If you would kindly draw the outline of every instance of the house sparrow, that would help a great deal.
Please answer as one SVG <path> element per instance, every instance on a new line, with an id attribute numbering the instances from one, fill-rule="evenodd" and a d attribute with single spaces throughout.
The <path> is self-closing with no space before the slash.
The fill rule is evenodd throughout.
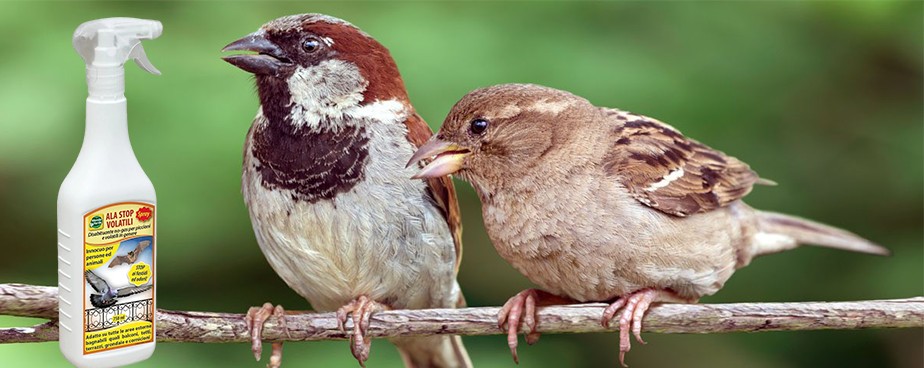
<path id="1" fill-rule="evenodd" d="M 529 329 L 527 343 L 537 341 L 535 305 L 570 301 L 611 301 L 601 320 L 605 327 L 620 309 L 620 363 L 630 348 L 630 328 L 639 342 L 642 318 L 652 302 L 696 302 L 700 297 L 716 293 L 737 269 L 746 265 L 756 256 L 790 249 L 805 243 L 859 252 L 884 255 L 889 251 L 849 232 L 796 217 L 755 210 L 741 201 L 754 184 L 773 184 L 759 177 L 745 163 L 684 136 L 674 128 L 654 119 L 615 109 L 596 107 L 585 99 L 563 91 L 535 85 L 509 84 L 472 91 L 453 107 L 439 132 L 414 154 L 409 163 L 436 156 L 416 177 L 432 179 L 453 173 L 472 184 L 482 201 L 485 227 L 499 254 L 532 281 L 550 293 L 529 288 L 507 301 L 499 315 L 499 327 L 508 332 L 508 344 L 516 361 L 517 332 L 522 321 Z"/>
<path id="2" fill-rule="evenodd" d="M 243 169 L 243 194 L 260 248 L 277 274 L 318 311 L 337 311 L 342 329 L 348 315 L 352 315 L 351 351 L 362 366 L 368 357 L 371 341 L 364 336 L 372 313 L 384 309 L 454 308 L 465 304 L 456 280 L 461 254 L 461 224 L 453 184 L 447 177 L 423 181 L 410 179 L 414 171 L 403 164 L 432 133 L 410 103 L 404 83 L 388 50 L 367 34 L 346 21 L 322 14 L 303 14 L 278 18 L 262 26 L 258 31 L 229 44 L 222 51 L 252 51 L 257 53 L 227 56 L 223 60 L 254 75 L 261 104 L 245 142 Z M 429 337 L 392 339 L 408 367 L 456 367 L 472 365 L 458 335 Z M 259 361 L 262 325 L 269 316 L 285 312 L 269 303 L 248 312 L 255 356 Z M 272 366 L 281 359 L 281 345 L 274 344 Z"/>

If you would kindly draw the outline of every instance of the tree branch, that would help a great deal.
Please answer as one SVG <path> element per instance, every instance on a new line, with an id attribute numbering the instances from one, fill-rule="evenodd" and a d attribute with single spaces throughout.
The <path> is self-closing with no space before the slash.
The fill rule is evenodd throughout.
<path id="1" fill-rule="evenodd" d="M 924 297 L 903 299 L 844 302 L 699 304 L 667 304 L 653 307 L 645 318 L 644 331 L 662 333 L 712 333 L 799 330 L 884 328 L 924 328 Z M 472 335 L 493 335 L 502 333 L 497 326 L 498 307 L 481 307 L 476 308 L 384 311 L 373 315 L 368 335 L 373 338 L 443 334 Z M 157 314 L 158 341 L 216 343 L 249 342 L 249 334 L 242 314 L 161 310 Z M 350 334 L 340 331 L 334 313 L 298 312 L 286 314 L 287 332 L 272 317 L 266 324 L 263 333 L 264 341 L 297 341 L 347 339 Z M 57 288 L 16 284 L 0 284 L 0 314 L 57 319 Z M 600 325 L 604 303 L 539 307 L 539 331 L 543 333 L 584 333 L 609 331 Z M 0 329 L 0 343 L 40 342 L 58 340 L 57 323 L 53 320 L 33 327 Z"/>

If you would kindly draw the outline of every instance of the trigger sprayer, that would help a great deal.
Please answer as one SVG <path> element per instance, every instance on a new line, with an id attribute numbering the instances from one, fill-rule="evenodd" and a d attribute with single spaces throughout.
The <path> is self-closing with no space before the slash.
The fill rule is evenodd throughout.
<path id="1" fill-rule="evenodd" d="M 160 72 L 149 62 L 141 42 L 159 37 L 163 27 L 159 21 L 130 18 L 106 18 L 80 24 L 73 36 L 73 45 L 86 63 L 86 77 L 89 95 L 86 100 L 86 128 L 82 147 L 75 163 L 62 184 L 58 195 L 57 216 L 60 348 L 67 359 L 77 367 L 98 368 L 121 366 L 147 359 L 155 348 L 155 302 L 156 198 L 153 186 L 136 159 L 128 137 L 124 69 L 125 62 L 132 60 L 143 69 L 158 76 Z"/>

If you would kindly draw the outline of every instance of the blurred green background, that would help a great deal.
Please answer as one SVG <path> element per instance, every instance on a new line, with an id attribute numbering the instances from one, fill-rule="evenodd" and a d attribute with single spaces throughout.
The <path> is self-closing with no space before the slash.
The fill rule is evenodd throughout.
<path id="1" fill-rule="evenodd" d="M 156 187 L 159 200 L 159 308 L 240 312 L 269 300 L 293 310 L 310 308 L 273 273 L 256 245 L 239 189 L 242 142 L 258 104 L 250 76 L 220 60 L 220 48 L 279 15 L 321 11 L 349 20 L 389 47 L 401 70 L 416 108 L 435 129 L 455 100 L 474 88 L 505 82 L 533 82 L 571 91 L 601 105 L 617 107 L 663 119 L 692 137 L 742 159 L 779 186 L 757 188 L 746 200 L 756 207 L 805 216 L 855 231 L 894 250 L 892 258 L 875 257 L 809 247 L 760 259 L 736 274 L 718 295 L 704 298 L 705 303 L 757 301 L 824 301 L 911 297 L 924 293 L 922 241 L 924 174 L 922 2 L 846 2 L 466 3 L 375 3 L 243 2 L 77 3 L 5 2 L 0 5 L 0 223 L 0 281 L 55 285 L 55 204 L 58 187 L 74 161 L 82 141 L 85 97 L 84 65 L 71 46 L 72 31 L 85 20 L 114 16 L 129 16 L 162 20 L 164 36 L 145 45 L 150 59 L 164 74 L 152 77 L 131 64 L 127 68 L 130 130 L 135 152 Z M 631 366 L 748 367 L 922 367 L 922 330 L 865 330 L 712 335 L 646 335 L 649 345 L 635 345 L 627 357 Z M 478 201 L 468 184 L 458 182 L 465 227 L 465 257 L 459 279 L 471 306 L 499 305 L 530 283 L 496 255 L 482 228 Z M 617 367 L 617 335 L 545 335 L 537 346 L 521 346 L 522 367 Z M 257 367 L 246 344 L 159 344 L 154 356 L 137 367 Z M 284 366 L 356 366 L 345 342 L 287 343 Z M 0 366 L 66 367 L 55 343 L 0 345 Z M 464 338 L 478 367 L 514 367 L 502 336 Z M 375 343 L 369 367 L 398 367 L 401 361 L 393 347 L 382 341 Z M 0 327 L 32 325 L 38 320 L 0 316 Z"/>

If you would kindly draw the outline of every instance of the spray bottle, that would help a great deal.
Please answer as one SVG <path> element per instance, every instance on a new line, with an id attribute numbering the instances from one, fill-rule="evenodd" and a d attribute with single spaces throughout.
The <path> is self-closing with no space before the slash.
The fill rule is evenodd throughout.
<path id="1" fill-rule="evenodd" d="M 72 44 L 85 61 L 89 95 L 86 101 L 86 128 L 82 147 L 75 163 L 60 188 L 57 205 L 60 348 L 66 358 L 77 367 L 100 368 L 121 366 L 144 360 L 152 354 L 155 346 L 155 243 L 156 199 L 153 186 L 136 159 L 128 137 L 124 74 L 124 64 L 131 58 L 143 69 L 155 75 L 161 74 L 146 57 L 141 40 L 158 38 L 163 30 L 159 21 L 128 18 L 108 18 L 87 22 L 76 28 Z"/>

